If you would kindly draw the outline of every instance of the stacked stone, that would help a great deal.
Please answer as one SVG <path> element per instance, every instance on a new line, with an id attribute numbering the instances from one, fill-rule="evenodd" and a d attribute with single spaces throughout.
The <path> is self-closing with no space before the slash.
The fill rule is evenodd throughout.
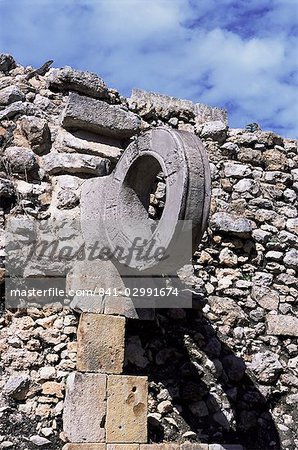
<path id="1" fill-rule="evenodd" d="M 184 268 L 180 276 L 194 288 L 202 290 L 207 302 L 203 312 L 177 310 L 158 312 L 154 325 L 134 327 L 128 322 L 125 373 L 141 376 L 149 374 L 149 442 L 168 441 L 183 443 L 190 439 L 199 449 L 197 441 L 227 443 L 236 437 L 249 448 L 279 448 L 278 438 L 270 433 L 270 425 L 274 419 L 283 449 L 294 450 L 297 446 L 298 345 L 297 340 L 297 222 L 298 162 L 297 141 L 283 138 L 270 132 L 237 130 L 227 128 L 225 111 L 137 90 L 127 101 L 95 75 L 70 69 L 52 69 L 44 76 L 26 77 L 33 69 L 21 67 L 9 55 L 0 55 L 0 121 L 1 171 L 0 177 L 1 227 L 11 216 L 32 217 L 37 220 L 59 217 L 79 220 L 80 191 L 85 178 L 103 176 L 111 172 L 122 151 L 134 134 L 150 126 L 163 125 L 199 134 L 208 150 L 212 173 L 212 206 L 210 227 L 195 257 L 194 268 Z M 1 359 L 2 363 L 0 417 L 1 422 L 0 447 L 26 450 L 37 445 L 48 449 L 57 448 L 67 441 L 61 426 L 65 380 L 69 373 L 74 371 L 78 362 L 76 352 L 77 314 L 62 305 L 39 310 L 5 311 L 0 320 Z M 78 366 L 70 380 L 99 378 L 124 377 L 123 373 L 95 371 L 94 367 L 86 372 Z M 0 276 L 3 281 L 5 253 L 4 241 L 1 235 Z M 106 443 L 90 443 L 89 448 L 103 448 Z M 125 448 L 123 444 L 108 443 L 108 448 Z M 78 442 L 66 445 L 74 449 L 86 444 Z M 155 445 L 161 449 L 172 448 L 167 445 Z M 103 402 L 108 407 L 107 390 Z M 138 448 L 139 444 L 129 444 L 131 449 Z M 87 360 L 81 359 L 81 364 L 88 364 Z"/>

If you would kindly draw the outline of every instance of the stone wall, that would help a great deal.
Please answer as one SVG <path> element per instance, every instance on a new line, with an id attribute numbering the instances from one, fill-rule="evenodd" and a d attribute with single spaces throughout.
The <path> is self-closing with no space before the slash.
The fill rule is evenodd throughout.
<path id="1" fill-rule="evenodd" d="M 157 310 L 155 321 L 127 321 L 124 374 L 149 376 L 149 442 L 191 442 L 241 444 L 250 449 L 293 449 L 297 447 L 298 354 L 297 281 L 297 245 L 298 223 L 297 212 L 298 166 L 297 142 L 264 131 L 250 132 L 228 128 L 224 111 L 138 90 L 134 91 L 130 99 L 123 98 L 95 75 L 69 69 L 52 69 L 44 75 L 33 75 L 33 69 L 18 66 L 11 57 L 0 56 L 0 120 L 1 170 L 0 179 L 1 223 L 3 227 L 10 217 L 32 217 L 37 220 L 77 220 L 80 213 L 80 190 L 85 178 L 106 176 L 112 171 L 121 154 L 135 134 L 151 126 L 164 125 L 199 134 L 207 149 L 212 171 L 212 203 L 209 227 L 194 257 L 194 264 L 181 270 L 181 278 L 199 293 L 192 310 Z M 57 304 L 40 309 L 34 307 L 24 310 L 3 309 L 0 324 L 1 371 L 0 430 L 0 448 L 31 449 L 41 446 L 49 450 L 62 448 L 67 439 L 61 428 L 66 376 L 76 368 L 78 315 L 68 307 Z M 4 282 L 5 247 L 2 239 L 0 276 Z"/>

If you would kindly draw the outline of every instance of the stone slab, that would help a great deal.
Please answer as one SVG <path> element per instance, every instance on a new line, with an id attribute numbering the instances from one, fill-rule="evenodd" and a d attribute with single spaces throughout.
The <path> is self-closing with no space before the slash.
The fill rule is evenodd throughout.
<path id="1" fill-rule="evenodd" d="M 77 357 L 77 370 L 84 372 L 99 372 L 111 374 L 117 374 L 121 373 L 123 369 L 124 353 L 125 325 L 125 319 L 121 317 L 110 316 L 101 314 L 83 313 L 80 318 L 77 335 L 78 346 Z"/>
<path id="2" fill-rule="evenodd" d="M 148 398 L 148 384 L 147 377 L 134 376 L 108 375 L 107 402 L 106 443 L 145 443 L 147 440 L 147 420 Z"/>
<path id="3" fill-rule="evenodd" d="M 107 444 L 106 449 L 107 450 L 139 450 L 139 445 L 137 444 Z"/>
<path id="4" fill-rule="evenodd" d="M 106 375 L 89 373 L 85 374 L 74 372 L 69 375 L 67 381 L 63 415 L 63 426 L 64 432 L 69 441 L 77 443 L 84 442 L 97 443 L 105 442 L 105 436 L 104 421 L 106 414 L 106 389 L 107 379 Z"/>
<path id="5" fill-rule="evenodd" d="M 65 445 L 62 450 L 106 450 L 106 444 L 94 443 L 82 443 L 84 444 L 78 443 L 69 443 Z"/>
<path id="6" fill-rule="evenodd" d="M 198 443 L 189 443 L 187 442 L 180 445 L 180 449 L 183 450 L 208 450 L 208 444 Z"/>
<path id="7" fill-rule="evenodd" d="M 283 315 L 279 314 L 280 315 L 267 315 L 267 330 L 268 334 L 277 335 L 294 336 L 298 336 L 298 318 L 294 316 L 287 315 Z"/>
<path id="8" fill-rule="evenodd" d="M 96 176 L 104 176 L 108 174 L 110 169 L 110 162 L 108 159 L 97 156 L 91 155 L 78 154 L 64 153 L 55 153 L 53 152 L 46 155 L 41 159 L 41 163 L 43 168 L 47 173 L 56 175 L 59 174 L 86 174 Z"/>
<path id="9" fill-rule="evenodd" d="M 168 443 L 164 444 L 145 444 L 140 446 L 140 450 L 180 450 L 180 446 L 179 444 L 171 443 Z"/>
<path id="10" fill-rule="evenodd" d="M 79 95 L 72 92 L 69 96 L 67 104 L 62 117 L 62 124 L 65 129 L 76 128 L 92 131 L 101 135 L 123 138 L 127 138 L 132 136 L 140 130 L 141 126 L 141 120 L 137 115 L 124 109 L 117 105 L 110 105 L 106 102 Z"/>

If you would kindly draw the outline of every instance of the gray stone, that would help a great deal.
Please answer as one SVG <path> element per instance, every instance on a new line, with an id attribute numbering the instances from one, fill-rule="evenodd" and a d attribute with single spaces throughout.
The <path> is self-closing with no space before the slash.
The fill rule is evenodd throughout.
<path id="1" fill-rule="evenodd" d="M 30 437 L 30 443 L 31 441 L 34 445 L 39 446 L 41 447 L 47 445 L 48 447 L 49 443 L 51 446 L 51 441 L 43 437 L 38 435 L 35 435 Z"/>
<path id="2" fill-rule="evenodd" d="M 38 167 L 36 158 L 33 152 L 27 148 L 19 147 L 9 147 L 5 150 L 4 157 L 7 164 L 12 173 L 25 173 L 34 170 Z"/>
<path id="3" fill-rule="evenodd" d="M 298 235 L 298 218 L 292 218 L 287 220 L 286 225 L 287 230 Z"/>
<path id="4" fill-rule="evenodd" d="M 271 315 L 267 315 L 267 327 L 268 334 L 276 335 L 291 336 L 298 336 L 298 318 L 294 316 L 286 315 L 273 315 L 269 314 Z"/>
<path id="5" fill-rule="evenodd" d="M 0 178 L 0 198 L 11 198 L 14 196 L 15 192 L 14 184 L 9 180 L 4 178 Z"/>
<path id="6" fill-rule="evenodd" d="M 4 109 L 0 111 L 0 120 L 9 119 L 11 119 L 17 116 L 23 115 L 41 117 L 43 116 L 43 114 L 39 108 L 28 102 L 24 102 L 18 101 L 11 104 Z"/>
<path id="7" fill-rule="evenodd" d="M 84 95 L 100 99 L 108 97 L 108 89 L 103 80 L 99 76 L 94 73 L 75 70 L 67 66 L 61 69 L 51 69 L 48 73 L 46 77 L 49 83 L 50 89 L 66 91 L 70 90 L 75 91 Z"/>
<path id="8" fill-rule="evenodd" d="M 30 381 L 30 377 L 27 375 L 22 374 L 22 375 L 11 376 L 6 383 L 3 389 L 3 394 L 16 400 L 24 400 L 26 397 L 29 387 Z"/>
<path id="9" fill-rule="evenodd" d="M 206 122 L 219 120 L 226 124 L 227 124 L 227 113 L 225 110 L 197 103 L 195 104 L 188 100 L 184 100 L 156 93 L 146 91 L 139 89 L 133 89 L 131 97 L 128 100 L 130 108 L 139 113 L 143 118 L 159 117 L 164 119 L 168 119 L 174 115 L 185 118 L 194 117 L 197 125 L 202 124 Z"/>
<path id="10" fill-rule="evenodd" d="M 251 295 L 253 300 L 255 300 L 261 307 L 266 309 L 269 310 L 276 310 L 278 309 L 279 301 L 279 294 L 275 290 L 268 288 L 270 287 L 254 285 L 252 291 Z"/>
<path id="11" fill-rule="evenodd" d="M 220 232 L 230 233 L 236 236 L 243 237 L 248 237 L 251 235 L 252 231 L 255 226 L 254 222 L 248 219 L 236 217 L 224 212 L 217 212 L 212 216 L 210 224 L 211 228 L 215 231 Z"/>
<path id="12" fill-rule="evenodd" d="M 64 432 L 66 436 L 70 441 L 79 443 L 84 442 L 105 442 L 105 436 L 104 421 L 106 414 L 106 393 L 107 377 L 103 374 L 80 373 L 76 372 L 70 374 L 67 380 L 66 392 L 63 415 L 63 422 Z"/>
<path id="13" fill-rule="evenodd" d="M 251 170 L 248 165 L 245 165 L 237 163 L 231 162 L 226 162 L 228 163 L 224 163 L 224 175 L 227 177 L 242 178 L 251 175 Z"/>
<path id="14" fill-rule="evenodd" d="M 78 128 L 95 132 L 99 134 L 120 138 L 127 138 L 132 136 L 140 130 L 141 125 L 141 121 L 139 117 L 131 112 L 129 112 L 117 105 L 110 105 L 102 101 L 79 95 L 75 93 L 70 93 L 68 101 L 62 117 L 62 123 L 65 128 Z"/>
<path id="15" fill-rule="evenodd" d="M 239 181 L 234 185 L 234 190 L 237 192 L 243 193 L 251 191 L 254 186 L 255 186 L 255 182 L 252 180 L 248 179 L 244 179 Z"/>
<path id="16" fill-rule="evenodd" d="M 16 67 L 16 63 L 14 59 L 11 55 L 7 54 L 0 54 L 0 72 L 8 72 Z"/>
<path id="17" fill-rule="evenodd" d="M 0 90 L 0 106 L 6 106 L 12 103 L 25 100 L 25 94 L 16 86 L 10 86 Z"/>
<path id="18" fill-rule="evenodd" d="M 44 119 L 32 116 L 26 116 L 21 121 L 21 127 L 27 138 L 33 151 L 39 155 L 43 155 L 49 151 L 51 147 L 51 136 L 48 124 L 46 120 Z"/>
<path id="19" fill-rule="evenodd" d="M 258 382 L 265 384 L 275 382 L 282 371 L 282 366 L 279 360 L 279 356 L 275 353 L 270 351 L 263 351 L 265 352 L 260 352 L 253 355 L 252 362 L 248 366 L 253 372 L 257 378 Z"/>
<path id="20" fill-rule="evenodd" d="M 284 263 L 285 265 L 294 269 L 297 270 L 298 266 L 298 250 L 294 248 L 293 248 L 287 252 L 286 253 L 284 259 Z"/>
<path id="21" fill-rule="evenodd" d="M 87 174 L 97 176 L 103 176 L 108 174 L 109 170 L 110 164 L 109 160 L 97 156 L 89 155 L 78 154 L 62 153 L 55 153 L 53 152 L 46 155 L 42 158 L 41 164 L 44 170 L 50 174 Z"/>
<path id="22" fill-rule="evenodd" d="M 74 133 L 70 133 L 65 130 L 61 129 L 58 134 L 55 140 L 55 148 L 60 152 L 67 152 L 91 154 L 115 160 L 119 158 L 123 150 L 119 142 L 115 139 L 97 135 L 93 133 L 85 131 L 78 131 Z"/>
<path id="23" fill-rule="evenodd" d="M 200 135 L 203 139 L 207 139 L 209 138 L 220 143 L 222 143 L 226 140 L 228 127 L 227 126 L 224 122 L 217 120 L 218 121 L 206 122 L 203 126 Z"/>

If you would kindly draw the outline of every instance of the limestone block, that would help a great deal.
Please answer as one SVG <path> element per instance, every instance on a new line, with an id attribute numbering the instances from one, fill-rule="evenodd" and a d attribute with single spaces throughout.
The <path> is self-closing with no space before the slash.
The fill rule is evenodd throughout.
<path id="1" fill-rule="evenodd" d="M 208 444 L 196 443 L 187 443 L 187 442 L 183 444 L 180 447 L 181 450 L 208 450 Z"/>
<path id="2" fill-rule="evenodd" d="M 147 440 L 147 408 L 148 384 L 147 377 L 112 375 L 108 377 L 107 402 L 106 443 L 145 443 Z"/>
<path id="3" fill-rule="evenodd" d="M 56 89 L 64 91 L 69 90 L 75 91 L 92 97 L 99 98 L 106 98 L 108 95 L 108 90 L 105 84 L 101 78 L 97 74 L 90 72 L 79 71 L 67 66 L 61 69 L 50 69 L 46 77 L 49 83 L 49 87 L 52 89 Z"/>
<path id="4" fill-rule="evenodd" d="M 135 114 L 124 109 L 117 105 L 110 105 L 105 102 L 76 94 L 77 93 L 70 93 L 68 101 L 62 117 L 62 125 L 66 128 L 79 128 L 107 136 L 126 138 L 135 134 L 140 130 L 141 124 L 140 118 Z"/>
<path id="5" fill-rule="evenodd" d="M 42 158 L 42 166 L 44 170 L 50 174 L 67 174 L 65 173 L 73 174 L 82 173 L 91 175 L 102 176 L 107 175 L 109 171 L 110 163 L 108 159 L 102 158 L 98 156 L 78 154 L 62 153 L 55 153 L 53 152 L 46 155 Z"/>
<path id="6" fill-rule="evenodd" d="M 78 342 L 77 365 L 78 370 L 84 372 L 95 372 L 112 373 L 116 374 L 121 373 L 123 368 L 124 354 L 125 319 L 121 317 L 110 316 L 101 314 L 83 313 L 80 318 L 77 336 Z"/>
<path id="7" fill-rule="evenodd" d="M 165 443 L 161 444 L 145 444 L 140 446 L 140 450 L 180 450 L 180 446 L 179 444 L 171 443 Z"/>
<path id="8" fill-rule="evenodd" d="M 107 444 L 106 450 L 139 450 L 139 445 L 137 444 Z"/>
<path id="9" fill-rule="evenodd" d="M 81 443 L 77 444 L 73 443 L 69 443 L 65 445 L 62 450 L 106 450 L 106 446 L 105 444 L 95 443 Z"/>
<path id="10" fill-rule="evenodd" d="M 63 416 L 64 431 L 66 436 L 70 441 L 78 443 L 84 442 L 97 443 L 105 442 L 105 436 L 104 421 L 106 414 L 106 375 L 100 374 L 84 374 L 75 372 L 69 375 L 67 382 Z"/>
<path id="11" fill-rule="evenodd" d="M 266 319 L 267 319 L 268 334 L 276 335 L 293 336 L 298 336 L 298 318 L 294 316 L 288 315 L 272 315 L 268 314 Z"/>

